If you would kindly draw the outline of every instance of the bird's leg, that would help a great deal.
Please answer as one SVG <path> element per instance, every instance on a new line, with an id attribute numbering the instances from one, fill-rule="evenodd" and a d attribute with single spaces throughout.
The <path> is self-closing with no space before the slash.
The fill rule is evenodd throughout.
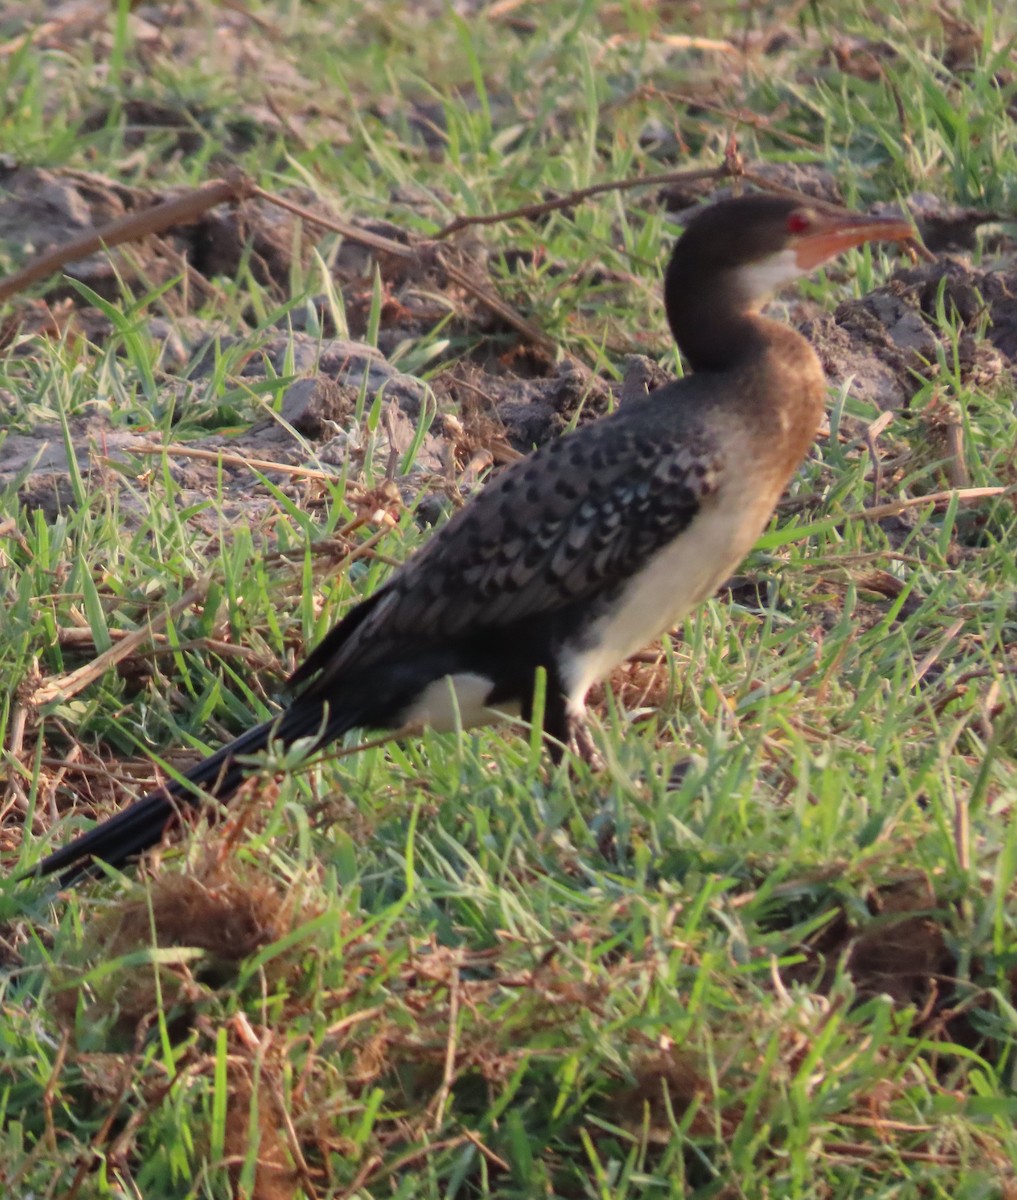
<path id="1" fill-rule="evenodd" d="M 604 761 L 597 748 L 591 735 L 583 713 L 570 712 L 567 717 L 568 734 L 567 743 L 569 749 L 593 770 L 600 770 L 604 768 Z"/>
<path id="2" fill-rule="evenodd" d="M 543 720 L 543 730 L 548 739 L 548 750 L 550 758 L 556 766 L 562 761 L 566 749 L 596 770 L 602 769 L 604 765 L 587 727 L 584 707 L 571 705 L 563 688 L 549 676 Z M 528 719 L 530 714 L 523 712 Z"/>

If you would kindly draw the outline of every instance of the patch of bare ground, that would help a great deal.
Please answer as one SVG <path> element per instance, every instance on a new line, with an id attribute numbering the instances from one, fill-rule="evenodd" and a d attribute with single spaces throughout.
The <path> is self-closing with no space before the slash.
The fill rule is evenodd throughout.
<path id="1" fill-rule="evenodd" d="M 507 459 L 501 446 L 524 452 L 561 432 L 570 422 L 592 419 L 643 388 L 612 384 L 567 361 L 556 366 L 540 351 L 506 337 L 511 331 L 446 269 L 441 255 L 373 249 L 372 237 L 397 249 L 412 244 L 391 222 L 363 223 L 364 242 L 347 239 L 332 265 L 354 341 L 286 333 L 252 345 L 240 367 L 240 378 L 256 384 L 291 361 L 298 378 L 284 397 L 281 416 L 302 438 L 294 443 L 283 422 L 264 420 L 239 437 L 208 434 L 206 448 L 229 447 L 239 455 L 294 464 L 314 449 L 324 463 L 355 455 L 365 439 L 349 424 L 356 394 L 384 390 L 391 414 L 386 433 L 396 454 L 411 440 L 426 389 L 419 379 L 401 373 L 385 358 L 452 313 L 452 332 L 501 339 L 502 351 L 452 356 L 431 378 L 443 417 L 430 431 L 413 481 L 404 481 L 403 494 L 425 490 L 422 480 L 480 466 L 478 451 L 495 465 Z M 920 380 L 937 380 L 941 361 L 957 362 L 961 382 L 982 386 L 1017 369 L 1017 275 L 1005 263 L 999 270 L 973 269 L 959 257 L 898 271 L 889 284 L 828 314 L 812 315 L 800 304 L 791 313 L 818 351 L 833 385 L 851 380 L 852 394 L 891 412 L 905 412 Z M 170 376 L 163 382 L 182 404 L 201 388 L 203 358 L 244 338 L 188 315 L 193 300 L 215 295 L 216 281 L 244 269 L 283 298 L 298 254 L 305 261 L 316 237 L 292 212 L 258 198 L 212 209 L 191 222 L 110 253 L 96 252 L 68 267 L 76 279 L 112 300 L 132 278 L 150 288 L 176 281 L 159 299 L 167 315 L 148 317 L 148 333 L 163 345 L 166 366 L 191 364 L 188 388 Z M 41 250 L 164 198 L 91 175 L 17 167 L 0 177 L 0 234 L 7 243 Z M 101 346 L 114 332 L 108 319 L 60 281 L 35 300 L 21 302 L 6 318 L 2 335 L 16 357 L 30 355 L 35 339 L 82 338 Z M 52 427 L 19 428 L 0 449 L 0 481 L 22 473 L 23 501 L 52 515 L 68 502 L 66 463 Z M 75 444 L 102 445 L 104 454 L 128 453 L 139 438 L 96 416 L 75 424 Z M 763 183 L 828 193 L 829 182 L 798 172 L 759 171 Z M 484 295 L 496 293 L 479 236 L 468 234 L 468 263 Z M 376 269 L 383 286 L 376 347 L 355 342 L 368 326 Z M 919 209 L 925 228 L 957 222 L 923 197 Z M 935 318 L 944 310 L 958 322 L 956 356 Z M 191 465 L 182 482 L 200 492 L 216 472 Z M 327 333 L 330 307 L 322 300 L 317 315 Z M 290 198 L 314 209 L 315 197 L 300 192 Z M 13 409 L 15 396 L 0 399 Z"/>

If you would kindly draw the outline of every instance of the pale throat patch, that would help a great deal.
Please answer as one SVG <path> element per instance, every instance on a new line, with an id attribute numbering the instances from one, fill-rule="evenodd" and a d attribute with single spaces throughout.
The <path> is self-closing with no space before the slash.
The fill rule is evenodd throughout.
<path id="1" fill-rule="evenodd" d="M 787 248 L 764 260 L 738 268 L 736 273 L 743 292 L 747 297 L 758 298 L 771 295 L 786 284 L 800 277 L 804 272 L 798 263 L 796 253 L 793 249 Z"/>

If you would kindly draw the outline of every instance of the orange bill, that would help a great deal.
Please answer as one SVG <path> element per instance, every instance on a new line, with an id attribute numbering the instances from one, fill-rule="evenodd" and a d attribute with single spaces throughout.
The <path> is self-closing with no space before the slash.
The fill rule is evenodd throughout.
<path id="1" fill-rule="evenodd" d="M 847 250 L 871 241 L 902 242 L 916 243 L 917 235 L 911 221 L 898 217 L 876 217 L 852 214 L 823 215 L 814 225 L 811 231 L 802 235 L 796 242 L 795 253 L 798 267 L 803 270 L 811 270 Z"/>

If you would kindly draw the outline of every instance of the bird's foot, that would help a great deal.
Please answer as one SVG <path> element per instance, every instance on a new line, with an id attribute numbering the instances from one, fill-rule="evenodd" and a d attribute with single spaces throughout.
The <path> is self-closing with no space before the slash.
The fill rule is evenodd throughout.
<path id="1" fill-rule="evenodd" d="M 593 770 L 598 771 L 603 769 L 605 765 L 604 760 L 597 748 L 585 722 L 579 718 L 571 718 L 569 724 L 569 735 L 567 743 L 569 750 L 583 761 Z"/>

